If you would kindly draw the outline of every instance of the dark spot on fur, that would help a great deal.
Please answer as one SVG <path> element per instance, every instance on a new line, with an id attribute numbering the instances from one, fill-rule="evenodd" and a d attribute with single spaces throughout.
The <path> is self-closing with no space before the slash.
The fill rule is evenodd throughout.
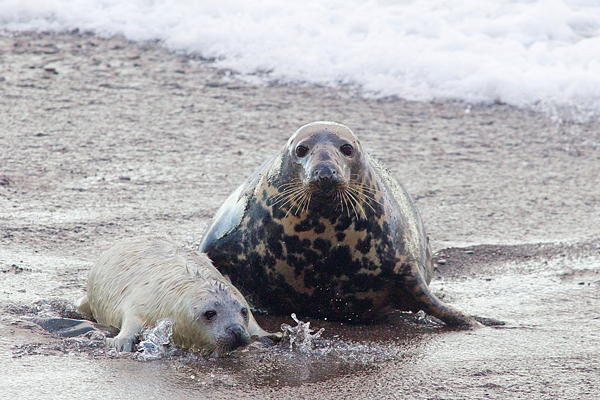
<path id="1" fill-rule="evenodd" d="M 303 253 L 308 266 L 317 264 L 322 258 L 322 256 L 311 248 L 309 247 L 304 250 Z"/>
<path id="2" fill-rule="evenodd" d="M 311 229 L 311 225 L 309 220 L 308 219 L 304 219 L 306 220 L 303 220 L 299 223 L 294 226 L 294 230 L 297 232 L 303 232 L 307 231 Z"/>
<path id="3" fill-rule="evenodd" d="M 324 224 L 320 223 L 314 228 L 314 232 L 317 234 L 320 234 L 324 232 L 326 228 Z"/>
<path id="4" fill-rule="evenodd" d="M 364 219 L 360 219 L 356 221 L 355 220 L 354 229 L 359 232 L 367 230 L 372 224 L 369 223 L 369 220 Z"/>
<path id="5" fill-rule="evenodd" d="M 382 239 L 383 234 L 383 230 L 380 225 L 376 224 L 372 224 L 369 226 L 368 233 L 370 233 L 372 235 L 373 239 L 378 240 Z"/>
<path id="6" fill-rule="evenodd" d="M 283 255 L 283 246 L 281 240 L 283 236 L 283 226 L 278 224 L 272 223 L 271 224 L 265 225 L 266 229 L 266 238 L 268 247 L 277 259 L 286 259 Z"/>
<path id="7" fill-rule="evenodd" d="M 313 242 L 313 247 L 316 249 L 321 251 L 322 253 L 327 254 L 331 248 L 331 241 L 322 239 L 323 238 L 317 237 Z"/>
<path id="8" fill-rule="evenodd" d="M 368 254 L 371 249 L 371 239 L 369 234 L 364 240 L 358 240 L 356 247 L 357 250 L 359 251 L 363 254 Z"/>
<path id="9" fill-rule="evenodd" d="M 301 253 L 305 248 L 309 248 L 311 244 L 310 240 L 306 239 L 301 241 L 299 237 L 295 235 L 291 236 L 285 235 L 283 239 L 286 246 L 287 252 L 289 254 Z"/>
<path id="10" fill-rule="evenodd" d="M 337 223 L 334 228 L 336 232 L 346 231 L 350 227 L 352 223 L 352 219 L 344 215 L 339 218 L 338 217 Z"/>

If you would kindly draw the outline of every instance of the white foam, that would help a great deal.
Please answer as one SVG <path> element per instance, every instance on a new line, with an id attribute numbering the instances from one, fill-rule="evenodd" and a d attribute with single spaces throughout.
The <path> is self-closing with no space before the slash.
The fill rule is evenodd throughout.
<path id="1" fill-rule="evenodd" d="M 456 98 L 471 102 L 498 101 L 521 106 L 547 102 L 553 107 L 571 106 L 600 115 L 600 3 L 596 0 L 475 0 L 471 1 L 449 0 L 406 1 L 398 0 L 306 0 L 302 2 L 287 0 L 154 1 L 144 0 L 3 0 L 0 4 L 0 27 L 10 30 L 43 30 L 62 31 L 77 28 L 105 36 L 119 33 L 132 40 L 161 39 L 169 48 L 216 58 L 218 66 L 249 74 L 268 72 L 267 78 L 334 85 L 341 83 L 358 85 L 374 96 L 396 95 L 408 99 Z"/>

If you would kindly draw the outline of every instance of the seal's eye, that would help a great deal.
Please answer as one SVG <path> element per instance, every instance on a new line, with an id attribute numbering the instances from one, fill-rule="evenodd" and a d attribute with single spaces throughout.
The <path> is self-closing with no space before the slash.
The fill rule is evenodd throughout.
<path id="1" fill-rule="evenodd" d="M 345 144 L 340 147 L 341 152 L 347 156 L 351 156 L 352 155 L 354 150 L 352 146 L 349 144 Z"/>
<path id="2" fill-rule="evenodd" d="M 248 316 L 248 312 L 247 308 L 242 308 L 241 313 L 244 318 L 246 318 Z"/>
<path id="3" fill-rule="evenodd" d="M 217 312 L 213 310 L 211 310 L 204 312 L 203 315 L 204 318 L 209 321 L 213 320 L 216 317 L 217 313 Z"/>
<path id="4" fill-rule="evenodd" d="M 296 155 L 301 158 L 307 155 L 308 149 L 306 146 L 301 145 L 296 147 Z"/>

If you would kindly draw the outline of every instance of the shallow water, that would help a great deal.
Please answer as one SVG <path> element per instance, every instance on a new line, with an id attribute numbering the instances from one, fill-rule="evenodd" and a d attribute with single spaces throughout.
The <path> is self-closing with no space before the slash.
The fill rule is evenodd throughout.
<path id="1" fill-rule="evenodd" d="M 471 398 L 483 396 L 501 398 L 509 393 L 511 398 L 550 397 L 571 398 L 593 398 L 599 394 L 600 369 L 600 263 L 595 257 L 566 263 L 557 260 L 502 264 L 478 278 L 443 279 L 432 285 L 435 291 L 456 306 L 474 314 L 494 317 L 506 321 L 505 326 L 468 331 L 449 330 L 409 314 L 395 314 L 386 322 L 369 326 L 356 326 L 311 319 L 312 334 L 323 328 L 322 336 L 305 341 L 304 346 L 290 346 L 289 341 L 270 347 L 255 344 L 224 357 L 203 357 L 174 349 L 162 355 L 155 361 L 141 361 L 142 357 L 116 354 L 103 347 L 100 339 L 60 339 L 31 326 L 21 314 L 25 311 L 44 315 L 65 305 L 47 304 L 2 315 L 0 350 L 3 360 L 0 371 L 5 378 L 0 386 L 3 392 L 39 399 L 47 395 L 86 398 L 87 393 L 109 398 L 162 397 L 188 398 L 206 393 L 217 396 L 292 398 L 299 397 L 339 398 L 342 393 L 369 398 L 411 395 L 415 398 Z M 300 329 L 290 317 L 259 316 L 259 321 L 267 329 L 276 329 L 283 322 L 295 327 L 297 338 Z"/>

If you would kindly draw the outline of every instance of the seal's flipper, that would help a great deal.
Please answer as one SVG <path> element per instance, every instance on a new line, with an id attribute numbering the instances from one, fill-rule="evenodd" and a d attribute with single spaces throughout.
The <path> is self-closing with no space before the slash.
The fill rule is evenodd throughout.
<path id="1" fill-rule="evenodd" d="M 134 345 L 137 341 L 138 337 L 137 336 L 142 329 L 143 325 L 137 318 L 130 318 L 125 320 L 124 320 L 119 333 L 116 337 L 108 341 L 109 345 L 113 347 L 120 352 L 131 352 L 135 349 Z"/>
<path id="2" fill-rule="evenodd" d="M 474 318 L 467 314 L 445 303 L 436 297 L 430 290 L 416 263 L 412 263 L 409 271 L 404 274 L 404 284 L 408 290 L 414 297 L 419 307 L 428 314 L 437 318 L 443 322 L 448 326 L 466 329 L 474 329 L 483 327 L 483 325 Z"/>
<path id="3" fill-rule="evenodd" d="M 198 248 L 199 252 L 204 252 L 207 247 L 215 241 L 224 237 L 228 234 L 236 229 L 240 224 L 246 211 L 249 199 L 254 195 L 254 188 L 272 162 L 273 163 L 275 156 L 273 156 L 259 168 L 226 199 L 213 218 Z"/>
<path id="4" fill-rule="evenodd" d="M 90 307 L 87 295 L 85 295 L 78 301 L 77 301 L 75 305 L 81 314 L 91 318 L 92 317 L 92 313 Z"/>
<path id="5" fill-rule="evenodd" d="M 250 314 L 248 325 L 248 331 L 251 337 L 264 343 L 265 339 L 270 340 L 276 343 L 280 341 L 283 336 L 282 332 L 275 333 L 271 333 L 264 330 L 260 327 L 252 314 Z"/>
<path id="6" fill-rule="evenodd" d="M 486 326 L 503 326 L 507 324 L 503 321 L 498 320 L 493 318 L 474 316 L 472 316 L 475 320 L 482 324 Z"/>
<path id="7" fill-rule="evenodd" d="M 96 329 L 93 323 L 87 320 L 80 320 L 65 318 L 34 318 L 33 321 L 34 322 L 45 330 L 63 337 L 75 337 Z"/>
<path id="8" fill-rule="evenodd" d="M 82 335 L 92 331 L 98 331 L 109 337 L 116 336 L 119 330 L 113 327 L 100 324 L 87 320 L 81 320 L 66 318 L 34 318 L 32 321 L 47 331 L 63 337 L 73 337 Z"/>

